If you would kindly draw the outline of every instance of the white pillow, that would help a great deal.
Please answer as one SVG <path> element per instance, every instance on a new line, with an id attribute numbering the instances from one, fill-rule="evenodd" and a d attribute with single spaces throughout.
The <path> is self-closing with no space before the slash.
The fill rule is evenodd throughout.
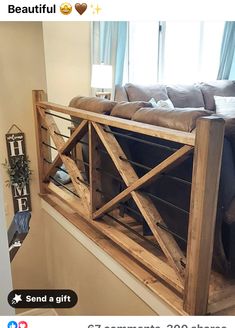
<path id="1" fill-rule="evenodd" d="M 235 97 L 226 97 L 214 96 L 216 108 L 216 113 L 224 116 L 231 117 L 235 117 Z"/>
<path id="2" fill-rule="evenodd" d="M 164 100 L 160 100 L 156 102 L 157 101 L 153 98 L 152 97 L 149 101 L 153 106 L 155 108 L 161 108 L 174 109 L 174 106 L 170 99 Z"/>
<path id="3" fill-rule="evenodd" d="M 152 106 L 156 108 L 157 104 L 156 100 L 153 98 L 151 98 L 148 102 L 152 104 Z"/>

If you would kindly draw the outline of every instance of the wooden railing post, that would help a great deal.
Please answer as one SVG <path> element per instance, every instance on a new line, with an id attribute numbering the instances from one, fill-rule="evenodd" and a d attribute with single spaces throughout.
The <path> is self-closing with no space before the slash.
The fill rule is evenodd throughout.
<path id="1" fill-rule="evenodd" d="M 97 134 L 91 122 L 89 122 L 89 171 L 90 193 L 90 218 L 93 219 L 93 214 L 96 210 L 102 206 L 102 196 L 100 192 L 97 192 L 98 189 L 101 190 L 101 173 L 96 169 L 101 167 L 101 160 L 100 153 L 97 147 L 101 144 L 101 143 Z"/>
<path id="2" fill-rule="evenodd" d="M 51 156 L 49 148 L 45 149 L 42 145 L 43 140 L 44 141 L 49 143 L 49 135 L 47 131 L 42 129 L 41 127 L 41 123 L 42 123 L 41 117 L 36 107 L 37 103 L 41 101 L 46 101 L 47 97 L 46 93 L 42 90 L 33 90 L 32 93 L 33 100 L 34 118 L 35 123 L 36 143 L 37 155 L 38 167 L 39 181 L 39 185 L 40 193 L 45 193 L 43 181 L 44 175 L 49 166 L 44 160 L 43 160 L 45 156 L 49 161 L 51 160 Z"/>
<path id="3" fill-rule="evenodd" d="M 201 315 L 206 314 L 207 308 L 212 257 L 217 206 L 218 190 L 219 186 L 221 162 L 224 133 L 224 120 L 217 117 L 205 117 L 198 120 L 196 132 L 196 137 L 194 158 L 192 184 L 190 213 L 188 239 L 185 285 L 184 296 L 184 310 L 191 315 Z"/>

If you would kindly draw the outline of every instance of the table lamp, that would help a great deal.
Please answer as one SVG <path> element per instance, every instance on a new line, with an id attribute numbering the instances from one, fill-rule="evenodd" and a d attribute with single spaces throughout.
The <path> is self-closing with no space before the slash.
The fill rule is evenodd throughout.
<path id="1" fill-rule="evenodd" d="M 104 98 L 106 99 L 110 99 L 111 97 L 111 91 L 105 93 L 105 89 L 112 89 L 112 66 L 101 63 L 101 64 L 96 65 L 92 65 L 92 71 L 91 86 L 92 88 L 101 89 L 101 91 L 97 91 L 96 93 L 96 97 Z"/>

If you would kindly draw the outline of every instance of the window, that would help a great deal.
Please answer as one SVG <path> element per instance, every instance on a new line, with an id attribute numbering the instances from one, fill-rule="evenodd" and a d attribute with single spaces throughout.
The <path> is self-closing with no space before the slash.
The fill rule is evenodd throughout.
<path id="1" fill-rule="evenodd" d="M 128 77 L 129 82 L 147 84 L 159 82 L 178 83 L 186 83 L 194 81 L 207 80 L 213 80 L 217 78 L 218 68 L 219 68 L 220 50 L 223 34 L 224 22 L 204 22 L 196 21 L 192 22 L 182 21 L 169 21 L 165 22 L 129 22 L 129 54 L 128 58 L 129 62 L 128 68 L 129 72 Z"/>
<path id="2" fill-rule="evenodd" d="M 134 83 L 148 84 L 152 83 L 152 81 L 156 80 L 156 77 L 158 69 L 158 32 L 159 26 L 158 22 L 151 22 L 130 22 L 129 25 L 129 81 L 136 82 Z"/>

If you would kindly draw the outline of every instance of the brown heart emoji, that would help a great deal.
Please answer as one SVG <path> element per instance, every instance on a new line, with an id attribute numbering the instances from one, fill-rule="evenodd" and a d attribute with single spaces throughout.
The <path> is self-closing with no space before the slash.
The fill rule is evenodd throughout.
<path id="1" fill-rule="evenodd" d="M 87 4 L 85 3 L 79 4 L 81 3 L 76 3 L 75 6 L 75 8 L 80 15 L 81 15 L 85 12 L 87 8 Z"/>

